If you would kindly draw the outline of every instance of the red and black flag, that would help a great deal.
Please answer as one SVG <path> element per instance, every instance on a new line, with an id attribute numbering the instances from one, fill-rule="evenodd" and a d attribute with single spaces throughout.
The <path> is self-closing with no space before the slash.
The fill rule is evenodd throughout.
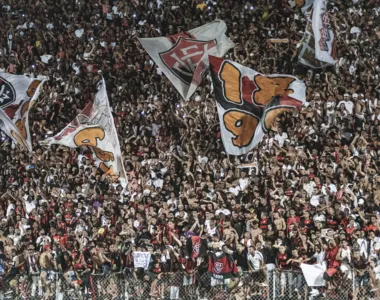
<path id="1" fill-rule="evenodd" d="M 209 276 L 214 278 L 217 279 L 226 279 L 232 277 L 233 275 L 238 273 L 238 270 L 236 265 L 233 259 L 230 255 L 224 254 L 223 255 L 218 257 L 214 255 L 209 255 L 208 268 L 208 272 Z"/>
<path id="2" fill-rule="evenodd" d="M 189 238 L 188 237 L 186 244 L 187 249 L 190 258 L 195 259 L 199 257 L 203 257 L 206 256 L 207 252 L 207 240 L 203 239 L 199 236 L 193 236 Z"/>

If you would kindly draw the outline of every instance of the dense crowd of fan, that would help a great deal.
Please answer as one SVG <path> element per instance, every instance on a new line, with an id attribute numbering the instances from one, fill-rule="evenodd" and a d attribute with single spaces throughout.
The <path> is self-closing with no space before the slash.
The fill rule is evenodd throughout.
<path id="1" fill-rule="evenodd" d="M 327 288 L 333 288 L 339 279 L 355 274 L 355 285 L 362 294 L 375 291 L 379 285 L 380 271 L 377 263 L 380 246 L 380 178 L 379 174 L 380 136 L 380 16 L 379 2 L 375 0 L 334 0 L 328 5 L 337 41 L 338 63 L 323 70 L 311 70 L 297 62 L 297 48 L 306 26 L 305 18 L 297 7 L 285 0 L 218 0 L 212 1 L 180 0 L 75 0 L 2 0 L 0 4 L 0 72 L 48 76 L 43 93 L 31 111 L 31 126 L 34 150 L 32 155 L 21 151 L 3 135 L 0 153 L 0 274 L 4 286 L 26 273 L 43 282 L 39 294 L 49 298 L 51 274 L 62 273 L 72 288 L 90 290 L 89 274 L 120 272 L 139 281 L 152 282 L 165 274 L 180 273 L 188 285 L 196 283 L 198 276 L 207 270 L 207 257 L 192 261 L 186 247 L 186 239 L 195 234 L 207 239 L 208 252 L 224 251 L 234 259 L 240 272 L 278 270 L 281 274 L 282 295 L 289 284 L 300 294 L 304 279 L 301 273 L 291 276 L 283 270 L 299 271 L 301 262 L 326 264 Z M 244 156 L 232 157 L 224 152 L 210 79 L 206 77 L 190 101 L 183 101 L 172 85 L 157 69 L 138 41 L 138 37 L 155 37 L 173 34 L 202 25 L 216 19 L 223 19 L 229 28 L 227 34 L 237 46 L 226 57 L 266 74 L 292 74 L 303 80 L 307 87 L 307 101 L 302 110 L 284 114 L 275 120 L 271 131 L 256 149 Z M 85 151 L 57 146 L 43 148 L 38 142 L 61 131 L 94 96 L 101 76 L 105 78 L 127 172 L 128 186 L 124 191 L 117 179 L 103 175 L 93 164 L 93 158 Z M 146 271 L 134 268 L 132 251 L 152 252 L 152 266 Z M 253 292 L 237 285 L 233 298 L 242 299 Z M 158 299 L 163 292 L 158 283 L 150 296 Z M 288 43 L 270 43 L 271 38 L 288 39 Z"/>

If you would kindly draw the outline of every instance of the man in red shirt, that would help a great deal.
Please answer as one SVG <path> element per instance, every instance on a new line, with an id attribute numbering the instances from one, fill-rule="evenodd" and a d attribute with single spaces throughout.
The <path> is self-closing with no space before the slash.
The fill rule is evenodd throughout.
<path id="1" fill-rule="evenodd" d="M 286 252 L 286 248 L 284 245 L 280 245 L 279 250 L 276 257 L 276 264 L 277 268 L 281 271 L 281 297 L 285 297 L 285 292 L 286 282 L 287 280 L 289 284 L 292 282 L 292 274 L 288 271 L 290 271 L 290 266 L 288 263 L 289 258 L 290 260 L 290 255 Z"/>
<path id="2" fill-rule="evenodd" d="M 340 266 L 340 262 L 336 259 L 339 250 L 339 246 L 335 242 L 334 238 L 326 237 L 327 240 L 328 238 L 328 244 L 323 246 L 327 247 L 326 252 L 326 258 L 328 261 L 328 267 L 323 276 L 327 284 L 327 289 L 331 289 L 333 288 L 332 283 L 334 276 L 338 271 Z"/>

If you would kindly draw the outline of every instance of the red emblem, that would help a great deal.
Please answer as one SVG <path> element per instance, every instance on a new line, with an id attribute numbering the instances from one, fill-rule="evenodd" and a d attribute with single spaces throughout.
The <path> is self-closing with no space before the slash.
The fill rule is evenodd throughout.
<path id="1" fill-rule="evenodd" d="M 201 59 L 206 52 L 217 45 L 216 40 L 204 41 L 179 37 L 173 47 L 167 51 L 163 52 L 159 54 L 162 60 L 169 70 L 179 79 L 186 85 L 190 85 L 193 79 L 198 83 L 199 83 L 202 75 L 206 68 L 206 65 L 202 64 L 198 69 L 196 73 L 194 73 Z"/>
<path id="2" fill-rule="evenodd" d="M 196 256 L 198 256 L 200 251 L 200 243 L 197 242 L 193 244 L 193 250 Z"/>
<path id="3" fill-rule="evenodd" d="M 214 267 L 214 269 L 216 273 L 220 273 L 223 269 L 224 264 L 219 262 L 215 262 Z"/>

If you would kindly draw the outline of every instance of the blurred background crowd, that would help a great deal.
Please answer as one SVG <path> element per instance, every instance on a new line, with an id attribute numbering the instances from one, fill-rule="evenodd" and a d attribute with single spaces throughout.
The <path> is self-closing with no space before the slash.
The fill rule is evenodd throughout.
<path id="1" fill-rule="evenodd" d="M 238 271 L 231 277 L 238 277 L 240 272 L 263 272 L 262 286 L 267 285 L 268 271 L 300 270 L 300 263 L 326 264 L 326 290 L 334 288 L 340 280 L 356 274 L 355 287 L 363 298 L 376 291 L 380 274 L 377 263 L 380 246 L 380 179 L 379 172 L 380 139 L 380 65 L 380 6 L 378 0 L 334 0 L 328 5 L 337 41 L 337 64 L 321 70 L 312 70 L 298 63 L 297 50 L 307 23 L 296 4 L 303 1 L 271 0 L 103 0 L 99 1 L 77 0 L 0 0 L 0 71 L 33 76 L 44 75 L 50 77 L 31 113 L 31 126 L 34 149 L 32 156 L 22 152 L 3 134 L 0 152 L 0 274 L 4 286 L 23 274 L 34 275 L 32 297 L 50 299 L 52 274 L 61 273 L 71 288 L 83 290 L 86 295 L 91 293 L 89 275 L 93 273 L 122 273 L 136 280 L 152 284 L 150 298 L 157 299 L 165 297 L 160 279 L 167 274 L 181 274 L 184 285 L 196 286 L 199 274 L 207 272 L 207 258 L 192 259 L 185 241 L 195 235 L 207 240 L 208 256 L 224 252 L 236 265 Z M 307 103 L 302 109 L 278 117 L 269 133 L 258 147 L 246 155 L 235 157 L 225 154 L 221 139 L 215 99 L 208 75 L 189 101 L 184 101 L 142 48 L 137 38 L 166 36 L 203 25 L 215 19 L 225 20 L 228 28 L 227 35 L 237 45 L 226 57 L 266 74 L 291 74 L 304 81 L 307 87 Z M 93 165 L 93 159 L 88 152 L 55 145 L 49 148 L 39 146 L 38 142 L 55 134 L 70 122 L 87 103 L 93 100 L 101 75 L 105 78 L 128 178 L 128 185 L 125 190 L 116 179 L 107 177 Z M 281 277 L 281 295 L 291 286 L 302 297 L 302 275 L 289 277 L 285 271 Z M 132 252 L 151 251 L 151 262 L 148 270 L 134 268 Z M 256 291 L 236 285 L 230 299 L 248 299 Z M 271 43 L 269 39 L 288 39 L 288 43 Z"/>

